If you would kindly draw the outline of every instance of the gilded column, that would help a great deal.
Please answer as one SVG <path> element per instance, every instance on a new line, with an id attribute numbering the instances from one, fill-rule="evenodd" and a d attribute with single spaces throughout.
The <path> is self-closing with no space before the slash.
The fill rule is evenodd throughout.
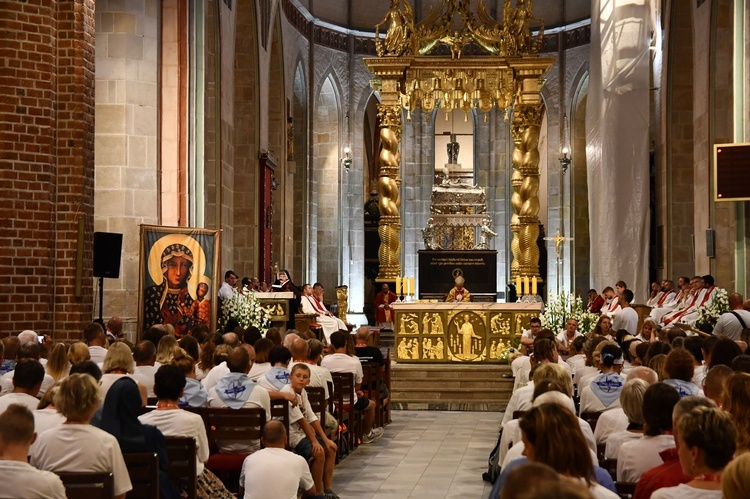
<path id="1" fill-rule="evenodd" d="M 378 231 L 381 242 L 379 249 L 379 271 L 378 280 L 392 280 L 401 275 L 400 244 L 401 221 L 399 211 L 401 203 L 399 191 L 400 183 L 399 169 L 400 165 L 400 158 L 399 145 L 401 134 L 401 106 L 397 103 L 384 103 L 378 105 L 378 122 L 380 129 L 380 136 L 382 147 L 380 154 L 380 168 L 378 184 L 380 217 Z M 385 90 L 386 82 L 384 81 L 383 86 Z M 385 92 L 381 94 L 385 98 Z"/>
<path id="2" fill-rule="evenodd" d="M 514 213 L 511 218 L 511 227 L 513 234 L 511 245 L 514 260 L 511 265 L 511 277 L 522 276 L 539 277 L 539 250 L 537 244 L 539 233 L 539 153 L 538 148 L 540 128 L 543 111 L 543 104 L 517 104 L 514 109 L 512 131 L 514 146 L 512 160 L 514 169 L 511 180 L 513 190 L 511 201 Z"/>

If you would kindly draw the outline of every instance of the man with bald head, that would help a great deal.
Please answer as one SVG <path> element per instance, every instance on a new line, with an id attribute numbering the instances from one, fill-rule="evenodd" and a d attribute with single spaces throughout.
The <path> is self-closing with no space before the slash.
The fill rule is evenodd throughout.
<path id="1" fill-rule="evenodd" d="M 123 326 L 123 322 L 121 318 L 117 316 L 112 316 L 109 320 L 106 325 L 106 336 L 110 343 L 113 343 L 124 336 L 122 330 Z"/>
<path id="2" fill-rule="evenodd" d="M 290 350 L 292 345 L 296 340 L 301 339 L 299 335 L 297 330 L 292 329 L 288 330 L 282 342 L 283 346 Z"/>
<path id="3" fill-rule="evenodd" d="M 298 489 L 302 489 L 308 497 L 315 494 L 315 485 L 307 463 L 303 457 L 286 450 L 287 437 L 284 425 L 277 420 L 267 421 L 263 429 L 262 440 L 264 448 L 248 456 L 243 463 L 240 479 L 240 483 L 245 489 L 244 499 L 255 499 L 296 497 Z"/>
<path id="4" fill-rule="evenodd" d="M 232 332 L 227 332 L 222 337 L 224 344 L 228 345 L 233 348 L 240 346 L 240 338 L 236 333 Z"/>
<path id="5" fill-rule="evenodd" d="M 621 407 L 617 407 L 603 412 L 597 422 L 594 434 L 597 444 L 601 444 L 605 443 L 610 434 L 626 430 L 629 424 L 628 418 Z M 626 378 L 626 382 L 635 379 L 640 379 L 651 385 L 658 382 L 658 374 L 653 370 L 644 366 L 639 366 L 630 370 Z"/>
<path id="6" fill-rule="evenodd" d="M 736 341 L 741 339 L 741 334 L 743 329 L 750 329 L 750 312 L 743 308 L 743 298 L 741 294 L 737 293 L 732 293 L 728 298 L 730 311 L 725 313 L 720 316 L 713 331 L 714 336 L 725 335 Z"/>

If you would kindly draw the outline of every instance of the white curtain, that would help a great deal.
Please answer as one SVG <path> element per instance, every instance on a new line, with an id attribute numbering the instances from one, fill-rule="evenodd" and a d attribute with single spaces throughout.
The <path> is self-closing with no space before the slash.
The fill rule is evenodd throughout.
<path id="1" fill-rule="evenodd" d="M 643 301 L 648 292 L 649 222 L 649 45 L 651 30 L 649 0 L 592 0 L 590 73 L 586 119 L 589 210 L 590 216 L 592 286 L 599 291 L 622 279 L 635 294 L 636 302 Z"/>

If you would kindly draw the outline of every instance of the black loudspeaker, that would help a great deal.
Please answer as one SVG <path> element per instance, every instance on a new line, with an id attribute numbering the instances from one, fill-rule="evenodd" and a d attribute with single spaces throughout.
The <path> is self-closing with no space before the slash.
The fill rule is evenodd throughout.
<path id="1" fill-rule="evenodd" d="M 118 278 L 120 270 L 121 252 L 123 235 L 118 233 L 94 232 L 94 277 Z"/>

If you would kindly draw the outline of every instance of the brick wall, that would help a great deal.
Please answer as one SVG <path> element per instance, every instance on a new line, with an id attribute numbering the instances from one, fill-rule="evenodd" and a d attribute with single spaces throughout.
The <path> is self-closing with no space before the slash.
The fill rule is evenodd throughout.
<path id="1" fill-rule="evenodd" d="M 84 322 L 90 321 L 93 313 L 92 249 L 90 243 L 84 246 L 81 293 L 75 297 L 76 253 L 78 218 L 84 219 L 85 241 L 91 241 L 93 229 L 94 25 L 92 0 L 51 3 L 40 1 L 0 3 L 0 145 L 1 150 L 0 189 L 4 190 L 0 202 L 4 215 L 0 222 L 0 323 L 0 336 L 30 328 L 53 335 L 57 339 L 77 338 Z"/>

